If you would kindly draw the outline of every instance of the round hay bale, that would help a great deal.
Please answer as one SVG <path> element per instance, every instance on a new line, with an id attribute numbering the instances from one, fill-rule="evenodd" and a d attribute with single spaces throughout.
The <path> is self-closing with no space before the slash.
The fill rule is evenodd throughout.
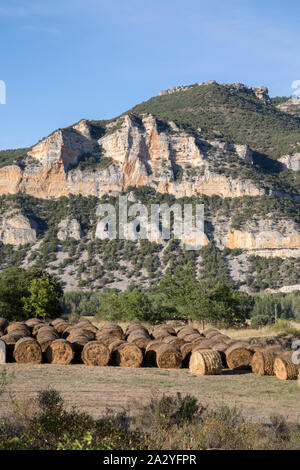
<path id="1" fill-rule="evenodd" d="M 61 337 L 64 332 L 70 325 L 69 323 L 65 321 L 61 321 L 60 323 L 56 323 L 55 329 Z"/>
<path id="2" fill-rule="evenodd" d="M 109 344 L 110 344 L 116 341 L 121 339 L 117 337 L 107 333 L 100 333 L 96 334 L 96 340 L 103 342 L 108 348 Z"/>
<path id="3" fill-rule="evenodd" d="M 171 344 L 161 344 L 156 347 L 156 363 L 159 368 L 169 369 L 177 368 L 175 369 L 181 368 L 182 362 L 182 355 L 180 350 Z"/>
<path id="4" fill-rule="evenodd" d="M 199 345 L 203 343 L 204 341 L 208 341 L 203 338 L 205 337 L 200 336 L 197 338 L 193 339 L 192 343 L 195 345 Z M 192 341 L 187 341 L 189 342 L 190 342 Z M 184 340 L 186 341 L 188 340 Z"/>
<path id="5" fill-rule="evenodd" d="M 36 335 L 47 333 L 58 335 L 58 334 L 57 330 L 53 327 L 49 325 L 42 325 L 44 326 L 39 327 L 37 331 Z"/>
<path id="6" fill-rule="evenodd" d="M 188 335 L 195 334 L 200 334 L 198 330 L 194 328 L 190 327 L 187 327 L 177 332 L 177 336 L 180 338 L 182 338 Z"/>
<path id="7" fill-rule="evenodd" d="M 58 324 L 63 321 L 65 321 L 65 320 L 61 318 L 57 318 L 55 319 L 50 322 L 50 325 L 55 327 L 56 325 L 57 324 Z"/>
<path id="8" fill-rule="evenodd" d="M 193 374 L 206 375 L 219 375 L 222 371 L 223 367 L 221 357 L 218 351 L 210 350 L 194 350 L 191 355 L 189 365 L 190 372 Z"/>
<path id="9" fill-rule="evenodd" d="M 147 328 L 142 325 L 138 323 L 136 323 L 131 325 L 126 329 L 125 334 L 126 336 L 130 334 L 133 330 L 138 329 L 143 329 L 147 331 L 148 332 Z"/>
<path id="10" fill-rule="evenodd" d="M 154 327 L 153 332 L 153 337 L 155 332 L 162 330 L 162 329 L 166 331 L 170 335 L 176 335 L 176 332 L 174 328 L 170 326 L 162 324 L 163 325 L 158 325 Z"/>
<path id="11" fill-rule="evenodd" d="M 203 331 L 203 335 L 206 336 L 208 336 L 206 335 L 212 332 L 216 332 L 219 333 L 219 331 L 217 329 L 213 328 L 208 328 L 210 329 L 206 329 Z"/>
<path id="12" fill-rule="evenodd" d="M 108 345 L 108 348 L 110 352 L 110 354 L 118 348 L 121 344 L 126 343 L 126 341 L 121 340 L 117 340 L 113 342 Z"/>
<path id="13" fill-rule="evenodd" d="M 198 333 L 191 333 L 193 334 L 188 334 L 182 337 L 183 340 L 187 342 L 192 342 L 197 341 L 197 340 L 201 342 L 202 341 L 206 339 Z"/>
<path id="14" fill-rule="evenodd" d="M 118 330 L 124 333 L 124 332 L 121 326 L 117 324 L 113 323 L 107 323 L 103 325 L 99 328 L 99 331 L 109 330 L 113 329 L 114 330 Z"/>
<path id="15" fill-rule="evenodd" d="M 298 379 L 299 365 L 294 364 L 292 361 L 292 354 L 293 353 L 290 352 L 280 355 L 277 354 L 274 360 L 273 366 L 274 372 L 277 378 L 281 380 L 294 380 Z"/>
<path id="16" fill-rule="evenodd" d="M 97 327 L 90 322 L 88 321 L 80 321 L 82 322 L 77 323 L 74 327 L 86 330 L 88 330 L 96 334 L 98 330 L 99 331 Z"/>
<path id="17" fill-rule="evenodd" d="M 127 338 L 127 341 L 130 342 L 135 342 L 136 339 L 143 338 L 147 338 L 151 340 L 150 336 L 143 330 L 135 330 L 129 334 Z M 119 339 L 123 339 L 125 338 L 121 338 Z"/>
<path id="18" fill-rule="evenodd" d="M 53 330 L 54 332 L 54 328 L 42 322 L 41 322 L 39 323 L 38 323 L 33 326 L 32 333 L 33 336 L 36 337 L 38 333 L 41 328 L 48 328 Z"/>
<path id="19" fill-rule="evenodd" d="M 6 327 L 6 334 L 9 334 L 13 332 L 14 331 L 20 331 L 24 332 L 24 337 L 26 334 L 26 333 L 30 335 L 31 334 L 30 331 L 29 327 L 24 323 L 22 322 L 13 322 Z"/>
<path id="20" fill-rule="evenodd" d="M 48 335 L 50 336 L 44 336 L 41 338 L 37 338 L 37 340 L 41 348 L 43 354 L 44 353 L 45 353 L 48 347 L 51 343 L 57 339 L 55 336 L 54 336 Z"/>
<path id="21" fill-rule="evenodd" d="M 69 339 L 69 337 L 81 336 L 85 336 L 90 339 L 90 341 L 96 340 L 95 339 L 95 333 L 94 333 L 91 331 L 84 328 L 73 327 L 69 328 L 69 327 L 63 332 L 62 337 L 65 339 Z M 99 334 L 99 332 L 96 333 Z"/>
<path id="22" fill-rule="evenodd" d="M 222 334 L 217 330 L 213 330 L 215 331 L 209 331 L 209 332 L 205 334 L 205 338 L 208 339 L 212 339 L 213 337 Z"/>
<path id="23" fill-rule="evenodd" d="M 182 339 L 177 337 L 171 336 L 170 337 L 164 338 L 163 343 L 165 344 L 169 344 L 179 349 L 180 351 L 181 346 L 185 344 L 185 341 Z"/>
<path id="24" fill-rule="evenodd" d="M 25 364 L 30 363 L 38 364 L 42 362 L 42 353 L 41 348 L 38 342 L 33 338 L 24 337 L 18 340 L 16 344 L 14 349 L 13 356 L 17 363 Z"/>
<path id="25" fill-rule="evenodd" d="M 102 342 L 98 341 L 92 341 L 85 344 L 83 349 L 81 355 L 82 360 L 85 365 L 92 366 L 105 366 L 109 363 L 110 357 L 110 352 L 108 348 Z"/>
<path id="26" fill-rule="evenodd" d="M 108 328 L 100 329 L 96 334 L 96 336 L 103 334 L 109 334 L 118 338 L 121 340 L 123 340 L 125 339 L 125 335 L 122 329 L 111 327 L 112 328 Z"/>
<path id="27" fill-rule="evenodd" d="M 116 323 L 110 322 L 108 322 L 106 323 L 99 328 L 101 331 L 101 329 L 110 328 L 119 328 L 123 331 L 122 327 Z"/>
<path id="28" fill-rule="evenodd" d="M 31 334 L 29 329 L 26 329 L 20 326 L 18 327 L 16 327 L 10 330 L 9 334 L 19 335 L 21 337 L 31 337 Z"/>
<path id="29" fill-rule="evenodd" d="M 3 331 L 4 332 L 9 324 L 9 323 L 5 318 L 1 317 L 0 318 L 0 327 Z"/>
<path id="30" fill-rule="evenodd" d="M 66 365 L 71 363 L 74 357 L 74 352 L 73 347 L 71 343 L 63 339 L 55 339 L 47 348 L 45 354 L 47 362 L 53 364 L 57 364 Z"/>
<path id="31" fill-rule="evenodd" d="M 195 346 L 193 343 L 185 343 L 185 344 L 181 346 L 180 351 L 181 349 L 182 359 L 182 368 L 188 368 L 189 366 L 189 362 L 192 350 L 196 347 Z"/>
<path id="32" fill-rule="evenodd" d="M 38 318 L 34 317 L 35 318 L 31 318 L 25 321 L 25 323 L 28 327 L 32 329 L 36 324 L 40 323 L 40 320 Z"/>
<path id="33" fill-rule="evenodd" d="M 221 341 L 224 343 L 230 346 L 231 345 L 235 343 L 237 341 L 231 338 L 225 338 Z"/>
<path id="34" fill-rule="evenodd" d="M 226 358 L 226 353 L 225 353 L 228 348 L 228 345 L 225 343 L 220 342 L 213 345 L 212 348 L 213 350 L 218 351 L 221 357 L 223 368 L 227 368 L 228 366 Z"/>
<path id="35" fill-rule="evenodd" d="M 199 347 L 200 345 L 202 349 L 208 349 L 212 348 L 212 347 L 214 343 L 215 342 L 213 342 L 209 340 L 204 339 L 204 340 L 200 342 Z"/>
<path id="36" fill-rule="evenodd" d="M 111 354 L 112 363 L 116 366 L 132 368 L 137 368 L 141 366 L 143 359 L 143 355 L 141 350 L 136 344 L 124 342 L 117 347 Z"/>
<path id="37" fill-rule="evenodd" d="M 139 337 L 135 339 L 131 341 L 131 342 L 135 344 L 142 350 L 144 356 L 147 345 L 153 340 L 151 338 L 143 337 Z"/>
<path id="38" fill-rule="evenodd" d="M 226 351 L 226 358 L 228 366 L 231 370 L 238 369 L 247 369 L 251 368 L 251 363 L 254 352 L 250 345 L 244 342 L 237 342 L 228 347 Z"/>
<path id="39" fill-rule="evenodd" d="M 277 356 L 276 352 L 269 350 L 262 350 L 264 351 L 259 351 L 255 352 L 252 358 L 251 366 L 252 368 L 252 372 L 256 375 L 265 376 L 263 375 L 271 376 L 275 375 L 274 370 L 274 361 Z"/>
<path id="40" fill-rule="evenodd" d="M 164 337 L 174 337 L 174 335 L 169 334 L 168 330 L 166 329 L 160 328 L 162 329 L 157 329 L 157 330 L 152 332 L 152 335 L 155 340 L 158 340 Z"/>
<path id="41" fill-rule="evenodd" d="M 212 338 L 208 338 L 215 343 L 219 343 L 223 342 L 224 338 L 225 340 L 226 338 L 227 337 L 222 334 L 216 334 L 218 335 L 214 335 Z"/>

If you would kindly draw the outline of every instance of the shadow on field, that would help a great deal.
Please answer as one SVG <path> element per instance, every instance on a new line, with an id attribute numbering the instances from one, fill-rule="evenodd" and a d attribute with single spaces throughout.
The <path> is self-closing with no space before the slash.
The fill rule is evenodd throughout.
<path id="1" fill-rule="evenodd" d="M 222 371 L 222 375 L 236 375 L 247 374 L 251 374 L 252 372 L 252 370 L 250 369 L 238 369 L 234 370 L 228 369 L 226 369 Z"/>

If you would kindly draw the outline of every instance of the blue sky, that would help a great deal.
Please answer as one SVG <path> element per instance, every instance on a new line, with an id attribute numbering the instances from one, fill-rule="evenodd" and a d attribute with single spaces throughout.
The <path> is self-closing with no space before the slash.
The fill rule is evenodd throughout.
<path id="1" fill-rule="evenodd" d="M 92 119 L 105 119 L 117 116 L 128 108 L 157 94 L 159 90 L 173 86 L 214 79 L 221 83 L 241 82 L 252 86 L 267 85 L 272 96 L 291 94 L 291 82 L 300 79 L 300 2 L 276 0 L 208 0 L 147 0 L 0 0 L 0 79 L 5 81 L 7 88 L 7 105 L 0 105 L 0 149 L 30 146 L 57 128 L 67 126 L 83 118 Z"/>

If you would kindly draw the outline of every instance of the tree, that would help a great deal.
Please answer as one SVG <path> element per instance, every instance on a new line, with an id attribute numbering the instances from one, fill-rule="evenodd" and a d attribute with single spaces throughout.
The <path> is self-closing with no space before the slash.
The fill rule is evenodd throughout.
<path id="1" fill-rule="evenodd" d="M 241 310 L 241 306 L 238 298 L 234 293 L 233 289 L 229 285 L 222 283 L 217 284 L 214 288 L 210 288 L 210 283 L 204 280 L 197 280 L 194 266 L 191 264 L 184 269 L 178 267 L 174 274 L 168 273 L 160 282 L 158 286 L 158 291 L 166 295 L 170 302 L 175 305 L 182 319 L 201 321 L 203 329 L 206 322 L 218 323 L 228 326 L 233 326 L 244 322 L 244 316 Z"/>
<path id="2" fill-rule="evenodd" d="M 56 282 L 47 275 L 43 275 L 43 278 L 35 278 L 31 280 L 28 290 L 30 295 L 22 298 L 23 304 L 23 308 L 24 314 L 28 317 L 34 316 L 37 317 L 44 318 L 49 315 L 56 310 L 58 299 L 59 289 Z"/>
<path id="3" fill-rule="evenodd" d="M 36 290 L 36 284 L 31 282 L 34 280 L 44 280 L 44 283 L 40 284 L 44 296 L 49 296 L 49 302 L 45 304 L 45 298 L 44 303 L 49 309 L 46 313 L 50 316 L 55 316 L 61 312 L 60 302 L 62 298 L 63 292 L 61 285 L 55 277 L 41 270 L 34 268 L 25 269 L 21 268 L 10 268 L 3 270 L 0 274 L 0 315 L 10 321 L 15 320 L 24 320 L 30 316 L 38 314 L 33 308 L 29 310 L 29 303 L 25 299 L 30 298 L 34 299 L 34 290 Z M 39 311 L 42 305 L 40 302 Z M 37 299 L 35 296 L 35 306 Z M 24 307 L 26 303 L 26 312 Z"/>

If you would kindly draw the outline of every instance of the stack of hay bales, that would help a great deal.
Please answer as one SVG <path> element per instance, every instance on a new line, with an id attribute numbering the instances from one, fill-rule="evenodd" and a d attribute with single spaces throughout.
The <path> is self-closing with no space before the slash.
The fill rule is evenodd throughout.
<path id="1" fill-rule="evenodd" d="M 5 342 L 6 346 L 6 359 L 9 363 L 14 360 L 14 355 L 13 357 L 14 349 L 16 344 L 21 338 L 30 337 L 31 333 L 29 327 L 23 322 L 14 322 L 7 325 L 5 329 L 5 334 L 0 339 Z"/>
<path id="2" fill-rule="evenodd" d="M 298 377 L 299 367 L 292 360 L 292 353 L 283 351 L 280 346 L 263 344 L 259 346 L 249 343 L 252 341 L 239 341 L 231 338 L 214 328 L 210 328 L 202 333 L 191 325 L 186 325 L 176 331 L 173 327 L 165 324 L 155 326 L 151 333 L 146 327 L 139 323 L 131 325 L 124 331 L 117 323 L 107 323 L 98 328 L 89 321 L 81 321 L 73 325 L 59 317 L 50 323 L 34 318 L 21 322 L 13 322 L 9 324 L 5 318 L 0 318 L 0 341 L 7 361 L 15 361 L 22 364 L 47 362 L 53 364 L 81 363 L 91 366 L 103 366 L 110 365 L 122 367 L 140 367 L 144 365 L 162 368 L 174 368 L 189 367 L 192 374 L 211 375 L 219 374 L 224 368 L 237 369 L 251 369 L 255 375 L 275 375 L 282 380 L 294 380 Z"/>

